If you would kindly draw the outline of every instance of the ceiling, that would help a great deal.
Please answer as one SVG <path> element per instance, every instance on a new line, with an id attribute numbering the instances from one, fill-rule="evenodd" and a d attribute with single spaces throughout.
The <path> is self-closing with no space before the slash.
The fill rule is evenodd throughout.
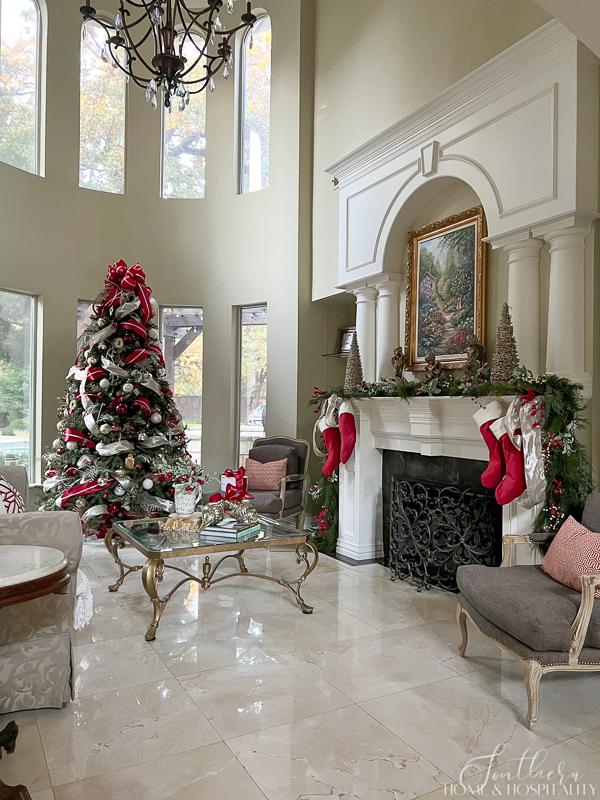
<path id="1" fill-rule="evenodd" d="M 538 5 L 559 21 L 573 33 L 590 49 L 600 57 L 600 5 L 597 0 L 546 0 L 535 0 Z"/>

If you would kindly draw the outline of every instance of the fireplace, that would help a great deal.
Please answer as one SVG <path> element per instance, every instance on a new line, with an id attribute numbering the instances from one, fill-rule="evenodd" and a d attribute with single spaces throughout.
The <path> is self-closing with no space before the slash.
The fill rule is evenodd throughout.
<path id="1" fill-rule="evenodd" d="M 501 561 L 502 511 L 495 501 L 493 492 L 482 487 L 479 478 L 487 463 L 477 460 L 438 456 L 426 456 L 416 453 L 383 450 L 383 519 L 384 551 L 393 579 L 408 579 L 420 589 L 435 586 L 456 592 L 456 570 L 461 564 L 480 564 L 497 566 Z"/>

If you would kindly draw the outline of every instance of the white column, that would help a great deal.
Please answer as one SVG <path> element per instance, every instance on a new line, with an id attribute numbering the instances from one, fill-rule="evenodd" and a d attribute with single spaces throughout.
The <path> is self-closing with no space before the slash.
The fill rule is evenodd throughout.
<path id="1" fill-rule="evenodd" d="M 508 261 L 508 303 L 510 308 L 520 361 L 537 376 L 540 371 L 540 335 L 539 318 L 540 300 L 539 253 L 543 242 L 539 239 L 529 239 L 509 244 L 504 247 Z"/>
<path id="2" fill-rule="evenodd" d="M 377 290 L 372 287 L 365 286 L 352 290 L 356 298 L 356 318 L 357 338 L 362 362 L 364 381 L 371 382 L 375 381 L 376 361 L 376 306 Z"/>
<path id="3" fill-rule="evenodd" d="M 585 374 L 584 356 L 585 336 L 585 301 L 584 260 L 585 238 L 589 228 L 581 227 L 573 227 L 545 234 L 546 239 L 550 244 L 550 266 L 546 366 L 546 371 L 574 378 L 586 384 L 590 379 Z"/>
<path id="4" fill-rule="evenodd" d="M 396 276 L 388 276 L 383 280 L 375 285 L 378 292 L 377 309 L 376 365 L 376 380 L 393 375 L 393 368 L 391 364 L 391 360 L 394 350 L 399 344 L 399 312 L 401 280 Z"/>

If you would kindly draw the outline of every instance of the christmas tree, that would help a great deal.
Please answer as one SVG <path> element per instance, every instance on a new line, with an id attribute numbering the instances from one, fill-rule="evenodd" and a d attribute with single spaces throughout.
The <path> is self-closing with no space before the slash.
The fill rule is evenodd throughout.
<path id="1" fill-rule="evenodd" d="M 495 350 L 492 358 L 491 373 L 491 379 L 493 383 L 501 385 L 508 383 L 512 376 L 514 371 L 519 365 L 519 360 L 512 322 L 508 304 L 504 303 L 498 324 Z"/>
<path id="2" fill-rule="evenodd" d="M 350 394 L 357 389 L 355 388 L 363 382 L 363 374 L 361 358 L 356 333 L 354 333 L 346 366 L 344 385 L 344 394 Z"/>
<path id="3" fill-rule="evenodd" d="M 93 305 L 93 314 L 75 363 L 67 375 L 67 388 L 63 403 L 58 410 L 58 437 L 47 454 L 44 487 L 48 497 L 44 505 L 46 509 L 76 510 L 81 516 L 86 532 L 104 536 L 114 520 L 168 512 L 172 510 L 173 482 L 197 471 L 186 450 L 186 439 L 181 417 L 173 401 L 158 337 L 158 306 L 145 282 L 145 275 L 139 263 L 129 268 L 122 260 L 108 268 L 104 289 Z"/>

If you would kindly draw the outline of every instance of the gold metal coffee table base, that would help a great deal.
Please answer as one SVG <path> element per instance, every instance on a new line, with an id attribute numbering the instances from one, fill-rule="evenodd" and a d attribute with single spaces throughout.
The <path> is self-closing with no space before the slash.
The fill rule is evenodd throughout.
<path id="1" fill-rule="evenodd" d="M 275 583 L 289 590 L 294 597 L 298 606 L 304 614 L 313 614 L 313 608 L 304 601 L 301 592 L 302 585 L 318 564 L 319 552 L 308 538 L 295 546 L 296 562 L 305 567 L 302 573 L 295 581 L 250 571 L 246 566 L 244 559 L 245 550 L 257 548 L 255 543 L 245 543 L 243 548 L 234 553 L 228 553 L 212 565 L 209 554 L 205 556 L 202 565 L 202 576 L 198 576 L 168 562 L 158 554 L 148 557 L 145 565 L 129 565 L 122 561 L 120 553 L 127 542 L 114 527 L 106 536 L 105 543 L 119 570 L 119 576 L 116 582 L 109 587 L 109 591 L 117 592 L 125 579 L 130 573 L 142 570 L 142 584 L 153 605 L 153 619 L 145 635 L 146 641 L 154 641 L 163 613 L 170 599 L 185 584 L 191 581 L 198 583 L 205 592 L 213 585 L 228 579 L 238 577 L 248 577 L 257 578 Z M 159 593 L 159 584 L 163 581 L 167 568 L 184 576 L 168 593 L 161 597 Z M 216 577 L 215 574 L 222 564 L 231 559 L 237 562 L 238 569 Z M 222 545 L 212 548 L 217 552 L 226 548 Z M 285 544 L 285 542 L 269 542 L 273 544 Z M 200 550 L 193 555 L 203 555 Z"/>

